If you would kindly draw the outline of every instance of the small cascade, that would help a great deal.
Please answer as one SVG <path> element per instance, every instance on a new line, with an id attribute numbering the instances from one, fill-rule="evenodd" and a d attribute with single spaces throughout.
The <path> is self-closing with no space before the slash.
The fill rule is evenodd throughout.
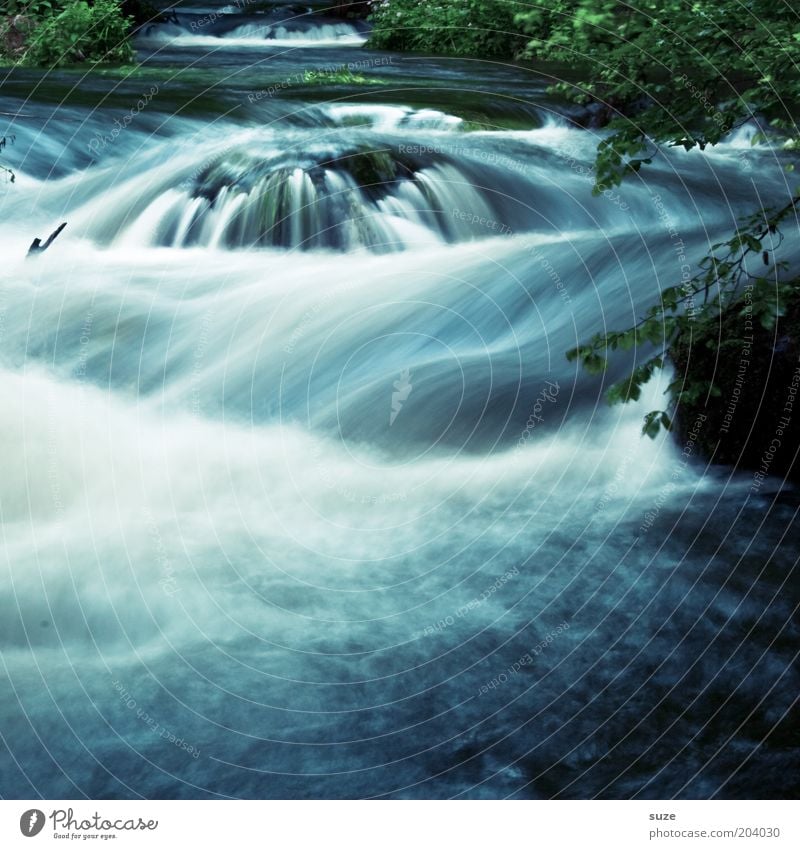
<path id="1" fill-rule="evenodd" d="M 189 179 L 153 180 L 135 197 L 121 189 L 116 212 L 95 216 L 92 201 L 87 206 L 89 235 L 97 241 L 173 248 L 208 247 L 223 249 L 256 248 L 322 249 L 340 251 L 366 249 L 378 253 L 402 250 L 423 244 L 455 242 L 512 232 L 507 218 L 514 213 L 502 194 L 480 188 L 497 184 L 489 172 L 476 184 L 464 168 L 444 156 L 405 156 L 399 148 L 317 148 L 299 156 L 279 153 L 258 156 L 239 149 L 201 167 Z M 517 204 L 515 228 L 526 229 L 527 210 Z"/>
<path id="2" fill-rule="evenodd" d="M 365 42 L 366 38 L 358 28 L 351 24 L 342 22 L 316 24 L 305 27 L 287 24 L 247 23 L 225 33 L 219 37 L 234 40 L 249 40 L 262 39 L 277 44 L 299 44 L 318 45 L 333 44 L 343 46 L 357 46 Z"/>
<path id="3" fill-rule="evenodd" d="M 291 11 L 278 9 L 264 14 L 249 13 L 246 8 L 228 7 L 216 10 L 186 7 L 180 9 L 170 21 L 148 26 L 139 35 L 141 43 L 158 43 L 184 47 L 193 45 L 222 47 L 227 43 L 232 46 L 355 47 L 363 45 L 367 39 L 368 29 L 366 25 L 321 16 L 310 11 L 298 14 Z"/>

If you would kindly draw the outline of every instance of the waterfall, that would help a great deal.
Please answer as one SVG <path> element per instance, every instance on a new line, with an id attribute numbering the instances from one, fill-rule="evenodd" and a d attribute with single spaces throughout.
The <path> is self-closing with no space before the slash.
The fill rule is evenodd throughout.
<path id="1" fill-rule="evenodd" d="M 368 56 L 353 49 L 364 28 L 295 11 L 180 8 L 177 24 L 159 25 L 141 37 L 142 78 L 159 93 L 113 138 L 109 127 L 139 99 L 143 81 L 123 70 L 77 82 L 72 68 L 33 86 L 28 68 L 3 84 L 27 116 L 3 156 L 18 175 L 2 192 L 0 342 L 3 558 L 0 564 L 0 646 L 9 683 L 0 693 L 7 754 L 0 757 L 0 795 L 54 798 L 417 797 L 667 796 L 702 792 L 739 773 L 743 751 L 757 753 L 732 792 L 745 792 L 787 764 L 762 741 L 790 707 L 794 689 L 784 686 L 794 651 L 782 635 L 795 610 L 779 546 L 794 519 L 793 504 L 770 505 L 774 487 L 752 500 L 747 475 L 715 470 L 665 436 L 641 439 L 643 414 L 663 406 L 669 372 L 651 381 L 638 403 L 608 407 L 604 392 L 652 351 L 647 345 L 613 355 L 604 374 L 587 375 L 564 352 L 602 330 L 627 327 L 734 223 L 734 210 L 750 209 L 785 181 L 780 155 L 737 138 L 710 151 L 662 150 L 642 173 L 599 195 L 592 194 L 597 135 L 574 127 L 528 68 L 392 56 L 381 88 L 332 86 L 328 103 L 287 82 Z M 62 220 L 69 226 L 46 254 L 26 261 L 27 245 Z M 192 749 L 164 743 L 129 705 L 131 700 Z M 498 130 L 492 110 L 508 104 L 516 129 Z M 730 733 L 750 714 L 756 718 L 729 747 Z M 413 69 L 413 85 L 398 84 L 400 67 Z M 766 569 L 753 550 L 776 555 Z M 761 697 L 777 687 L 768 711 Z"/>
<path id="2" fill-rule="evenodd" d="M 140 35 L 141 43 L 153 46 L 168 45 L 175 47 L 203 47 L 213 50 L 218 48 L 275 47 L 359 47 L 367 40 L 367 28 L 362 24 L 346 22 L 303 11 L 297 12 L 289 6 L 254 15 L 249 7 L 243 3 L 241 8 L 206 9 L 202 8 L 182 7 L 176 11 L 175 20 L 148 26 Z"/>

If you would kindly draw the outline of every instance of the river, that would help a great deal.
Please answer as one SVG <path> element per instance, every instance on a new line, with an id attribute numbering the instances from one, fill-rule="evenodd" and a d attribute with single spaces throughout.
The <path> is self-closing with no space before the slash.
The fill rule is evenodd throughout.
<path id="1" fill-rule="evenodd" d="M 0 796 L 16 798 L 726 798 L 792 795 L 798 587 L 791 544 L 799 499 L 776 478 L 752 492 L 753 474 L 705 464 L 689 443 L 639 437 L 643 414 L 664 404 L 665 374 L 634 404 L 608 407 L 602 394 L 645 350 L 615 359 L 602 379 L 585 374 L 563 354 L 599 329 L 626 326 L 761 197 L 786 185 L 779 154 L 751 143 L 747 126 L 713 151 L 661 151 L 650 166 L 607 195 L 591 195 L 595 132 L 574 125 L 575 109 L 547 94 L 548 77 L 527 67 L 367 51 L 362 27 L 339 21 L 252 14 L 211 4 L 138 36 L 138 68 L 8 72 L 1 91 L 12 142 L 2 153 L 17 179 L 2 185 L 0 342 L 3 545 L 0 632 L 2 651 Z M 65 220 L 69 225 L 46 253 L 26 261 L 27 246 Z"/>

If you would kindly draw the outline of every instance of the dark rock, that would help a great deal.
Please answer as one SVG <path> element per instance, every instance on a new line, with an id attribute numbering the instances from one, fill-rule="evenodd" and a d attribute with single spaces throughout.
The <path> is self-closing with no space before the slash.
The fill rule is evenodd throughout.
<path id="1" fill-rule="evenodd" d="M 690 339 L 682 339 L 670 351 L 678 379 L 685 377 L 690 381 L 711 381 L 721 394 L 708 397 L 704 395 L 692 403 L 682 402 L 675 415 L 675 437 L 681 445 L 687 444 L 695 430 L 694 449 L 714 462 L 756 471 L 755 482 L 760 489 L 760 474 L 778 476 L 797 481 L 800 477 L 800 465 L 794 461 L 800 442 L 800 298 L 799 294 L 791 301 L 773 329 L 766 329 L 746 311 L 746 302 L 740 301 L 725 311 L 715 323 L 700 323 Z"/>

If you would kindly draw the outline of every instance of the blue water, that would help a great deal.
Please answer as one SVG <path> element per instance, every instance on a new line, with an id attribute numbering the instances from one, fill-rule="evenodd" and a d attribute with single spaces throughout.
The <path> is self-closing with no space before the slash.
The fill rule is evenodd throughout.
<path id="1" fill-rule="evenodd" d="M 563 353 L 599 329 L 629 324 L 681 271 L 680 253 L 696 257 L 764 194 L 785 185 L 780 153 L 750 144 L 747 130 L 708 153 L 664 153 L 613 197 L 592 197 L 590 168 L 597 136 L 570 124 L 570 109 L 545 94 L 546 79 L 522 68 L 374 53 L 309 30 L 271 45 L 225 24 L 198 39 L 185 14 L 180 26 L 150 33 L 139 43 L 144 77 L 15 71 L 3 81 L 4 110 L 25 112 L 4 155 L 18 179 L 2 186 L 0 341 L 3 554 L 0 587 L 0 795 L 7 798 L 554 798 L 788 798 L 798 791 L 796 491 L 771 478 L 754 494 L 752 473 L 708 465 L 680 443 L 639 438 L 643 413 L 662 404 L 667 374 L 636 405 L 606 407 L 603 390 L 647 351 L 616 359 L 603 379 L 582 374 Z M 294 79 L 308 70 L 365 61 L 381 85 L 311 94 Z M 480 112 L 512 99 L 517 130 L 476 130 L 458 112 L 467 99 Z M 25 262 L 26 245 L 65 220 L 69 226 L 46 254 Z"/>

